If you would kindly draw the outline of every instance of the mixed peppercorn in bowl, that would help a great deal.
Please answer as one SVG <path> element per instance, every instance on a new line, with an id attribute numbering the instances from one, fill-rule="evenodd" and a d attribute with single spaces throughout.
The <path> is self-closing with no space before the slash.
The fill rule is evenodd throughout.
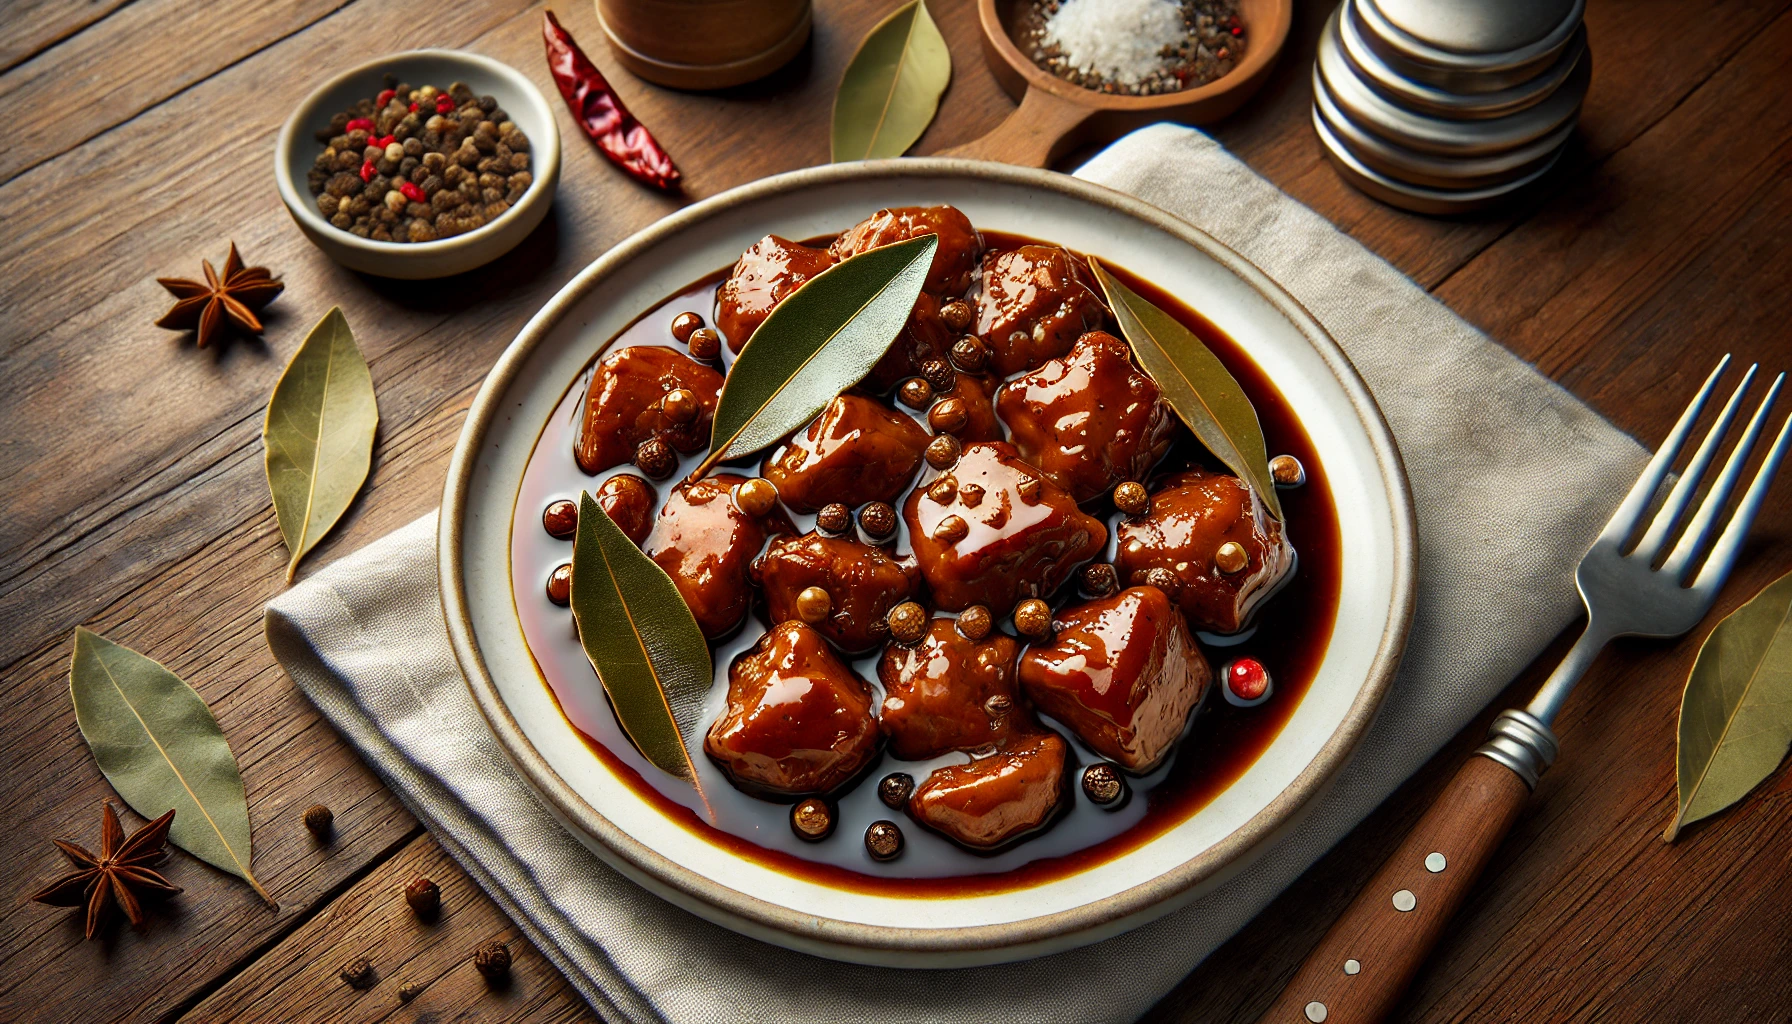
<path id="1" fill-rule="evenodd" d="M 426 242 L 470 232 L 501 216 L 521 199 L 533 182 L 528 138 L 491 95 L 477 96 L 466 83 L 457 81 L 444 91 L 431 84 L 415 87 L 387 74 L 385 89 L 332 116 L 329 126 L 314 133 L 323 146 L 306 178 L 319 210 L 334 226 L 360 237 L 389 242 Z"/>
<path id="2" fill-rule="evenodd" d="M 393 278 L 433 278 L 471 270 L 512 249 L 544 219 L 559 177 L 560 147 L 553 111 L 538 89 L 522 74 L 495 60 L 460 51 L 424 50 L 389 55 L 347 70 L 319 87 L 289 117 L 277 141 L 276 176 L 283 202 L 306 235 L 335 260 L 357 270 Z"/>

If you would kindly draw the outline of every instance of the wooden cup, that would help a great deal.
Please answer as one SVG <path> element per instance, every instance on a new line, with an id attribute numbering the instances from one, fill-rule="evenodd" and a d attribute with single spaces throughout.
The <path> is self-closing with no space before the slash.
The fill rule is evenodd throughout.
<path id="1" fill-rule="evenodd" d="M 812 0 L 595 0 L 599 22 L 617 59 L 634 74 L 654 83 L 684 89 L 719 89 L 758 79 L 784 65 L 801 50 L 811 33 Z"/>

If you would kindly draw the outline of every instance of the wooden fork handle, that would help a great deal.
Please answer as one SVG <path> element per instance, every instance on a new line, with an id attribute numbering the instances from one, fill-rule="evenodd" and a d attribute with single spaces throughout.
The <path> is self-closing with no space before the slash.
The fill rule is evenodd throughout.
<path id="1" fill-rule="evenodd" d="M 1260 1020 L 1265 1024 L 1362 1024 L 1381 1020 L 1394 1006 L 1526 803 L 1531 787 L 1514 769 L 1481 753 L 1471 756 L 1400 846 L 1310 954 L 1279 999 Z"/>

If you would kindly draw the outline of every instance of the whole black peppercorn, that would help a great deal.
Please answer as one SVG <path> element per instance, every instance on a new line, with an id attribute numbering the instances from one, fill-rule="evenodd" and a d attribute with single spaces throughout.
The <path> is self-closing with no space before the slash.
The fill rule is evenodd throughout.
<path id="1" fill-rule="evenodd" d="M 1019 603 L 1013 614 L 1013 621 L 1017 631 L 1023 635 L 1037 640 L 1047 637 L 1052 629 L 1052 616 L 1050 606 L 1042 600 L 1035 598 L 1030 598 Z"/>
<path id="2" fill-rule="evenodd" d="M 432 921 L 440 914 L 440 888 L 434 881 L 425 877 L 416 877 L 404 888 L 404 898 L 416 916 L 421 920 Z"/>
<path id="3" fill-rule="evenodd" d="M 956 383 L 956 372 L 945 361 L 934 359 L 925 362 L 921 368 L 921 374 L 937 394 L 951 391 Z"/>
<path id="4" fill-rule="evenodd" d="M 1083 569 L 1080 576 L 1081 588 L 1085 596 L 1092 598 L 1106 597 L 1114 593 L 1118 588 L 1118 576 L 1112 563 L 1092 563 Z"/>
<path id="5" fill-rule="evenodd" d="M 339 975 L 350 987 L 359 990 L 365 990 L 375 983 L 376 977 L 373 965 L 367 957 L 361 956 L 350 960 L 340 968 Z"/>
<path id="6" fill-rule="evenodd" d="M 1306 482 L 1306 474 L 1302 464 L 1295 456 L 1284 454 L 1270 459 L 1269 466 L 1273 480 L 1278 488 L 1293 488 L 1301 486 Z"/>
<path id="7" fill-rule="evenodd" d="M 886 617 L 887 624 L 894 639 L 900 643 L 911 644 L 919 641 L 928 629 L 929 616 L 926 611 L 918 602 L 906 601 L 893 607 Z"/>
<path id="8" fill-rule="evenodd" d="M 1166 568 L 1160 567 L 1155 567 L 1139 572 L 1135 572 L 1133 581 L 1135 585 L 1147 585 L 1154 586 L 1174 597 L 1177 589 L 1178 580 L 1174 572 Z"/>
<path id="9" fill-rule="evenodd" d="M 935 432 L 943 434 L 955 434 L 965 429 L 969 422 L 969 408 L 962 399 L 955 397 L 947 397 L 935 403 L 928 412 L 928 424 Z"/>
<path id="10" fill-rule="evenodd" d="M 934 390 L 931 384 L 924 378 L 914 377 L 904 382 L 898 390 L 898 398 L 901 403 L 915 409 L 923 409 L 932 401 Z"/>
<path id="11" fill-rule="evenodd" d="M 677 465 L 677 456 L 669 444 L 658 438 L 650 438 L 638 445 L 633 458 L 634 464 L 653 480 L 663 480 L 673 473 Z"/>
<path id="12" fill-rule="evenodd" d="M 508 979 L 512 963 L 510 952 L 504 943 L 494 939 L 481 944 L 474 952 L 473 962 L 477 970 L 490 984 L 500 984 Z"/>
<path id="13" fill-rule="evenodd" d="M 809 797 L 792 806 L 790 821 L 792 831 L 801 839 L 808 842 L 819 842 L 831 834 L 835 825 L 835 813 L 825 800 L 815 797 Z"/>
<path id="14" fill-rule="evenodd" d="M 990 355 L 988 347 L 977 337 L 967 335 L 956 342 L 951 351 L 952 362 L 960 369 L 972 373 L 980 372 L 988 363 Z"/>
<path id="15" fill-rule="evenodd" d="M 692 333 L 704 326 L 703 318 L 695 312 L 686 311 L 677 314 L 671 322 L 670 329 L 673 336 L 678 342 L 687 343 Z"/>
<path id="16" fill-rule="evenodd" d="M 989 634 L 993 626 L 993 618 L 988 608 L 982 605 L 974 605 L 958 613 L 957 627 L 964 636 L 973 641 L 981 641 Z"/>
<path id="17" fill-rule="evenodd" d="M 1109 810 L 1116 810 L 1125 803 L 1125 799 L 1129 794 L 1129 788 L 1118 768 L 1111 763 L 1104 761 L 1091 765 L 1083 772 L 1081 782 L 1084 793 L 1092 802 Z"/>
<path id="18" fill-rule="evenodd" d="M 895 531 L 897 524 L 896 512 L 888 502 L 875 501 L 866 504 L 859 512 L 859 523 L 868 535 L 877 538 L 889 537 Z"/>
<path id="19" fill-rule="evenodd" d="M 900 856 L 904 847 L 904 839 L 901 829 L 895 822 L 880 820 L 870 825 L 865 834 L 865 845 L 872 858 L 881 862 L 891 861 Z"/>
<path id="20" fill-rule="evenodd" d="M 719 357 L 721 339 L 719 333 L 714 328 L 702 327 L 693 331 L 687 339 L 689 353 L 692 358 L 701 361 L 714 361 Z M 526 176 L 526 172 L 520 172 L 512 177 L 513 188 L 515 177 Z"/>
<path id="21" fill-rule="evenodd" d="M 906 803 L 916 786 L 913 777 L 907 773 L 897 772 L 885 776 L 880 781 L 878 787 L 878 798 L 887 806 L 893 809 L 901 809 Z"/>
<path id="22" fill-rule="evenodd" d="M 954 299 L 941 304 L 939 311 L 941 320 L 953 331 L 963 331 L 969 326 L 974 315 L 974 311 L 969 303 L 963 299 Z"/>
<path id="23" fill-rule="evenodd" d="M 303 820 L 306 828 L 320 841 L 326 841 L 333 835 L 333 813 L 328 807 L 318 804 L 308 807 L 303 814 Z"/>
<path id="24" fill-rule="evenodd" d="M 935 436 L 924 451 L 925 457 L 930 466 L 936 469 L 943 470 L 953 465 L 957 460 L 962 451 L 962 446 L 955 436 L 948 434 Z"/>
<path id="25" fill-rule="evenodd" d="M 817 513 L 816 524 L 818 529 L 833 534 L 842 534 L 850 528 L 852 519 L 850 508 L 841 503 L 832 503 L 825 506 Z"/>
<path id="26" fill-rule="evenodd" d="M 563 563 L 552 571 L 547 581 L 545 589 L 547 597 L 553 604 L 563 607 L 569 605 L 572 573 L 571 563 Z"/>
<path id="27" fill-rule="evenodd" d="M 572 500 L 562 499 L 553 502 L 545 508 L 543 515 L 543 526 L 548 534 L 557 539 L 569 539 L 576 533 L 578 516 L 578 507 Z"/>
<path id="28" fill-rule="evenodd" d="M 1149 513 L 1150 503 L 1149 493 L 1143 485 L 1136 481 L 1124 481 L 1116 486 L 1113 491 L 1113 500 L 1116 507 L 1122 512 L 1130 516 L 1141 516 Z"/>

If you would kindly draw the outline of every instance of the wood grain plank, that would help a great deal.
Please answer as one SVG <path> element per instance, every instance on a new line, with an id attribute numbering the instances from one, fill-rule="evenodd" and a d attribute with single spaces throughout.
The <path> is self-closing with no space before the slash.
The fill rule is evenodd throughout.
<path id="1" fill-rule="evenodd" d="M 22 116 L 12 121 L 10 144 L 0 151 L 0 182 L 9 179 L 134 117 L 255 52 L 331 14 L 350 0 L 307 0 L 269 5 L 246 2 L 189 3 L 182 0 L 137 0 L 51 49 L 0 74 L 0 99 Z M 204 122 L 216 137 L 227 135 L 241 108 L 251 103 L 251 91 L 215 107 L 184 105 L 186 116 Z M 189 150 L 192 166 L 202 166 L 215 160 L 215 146 Z"/>
<path id="2" fill-rule="evenodd" d="M 5 19 L 0 20 L 0 71 L 8 70 L 92 25 L 130 1 L 124 0 L 9 0 Z"/>
<path id="3" fill-rule="evenodd" d="M 1498 858 L 1391 1020 L 1751 1020 L 1792 1000 L 1792 962 L 1783 955 L 1792 937 L 1781 911 L 1788 896 L 1792 773 L 1783 768 L 1758 794 L 1670 847 L 1658 838 L 1674 803 L 1674 728 L 1682 683 L 1703 636 L 1718 620 L 1792 565 L 1792 487 L 1782 481 L 1762 514 L 1743 566 L 1704 625 L 1675 643 L 1622 643 L 1596 665 L 1556 723 L 1564 750 Z M 1781 16 L 1670 114 L 1606 162 L 1585 185 L 1570 189 L 1463 267 L 1438 290 L 1454 308 L 1485 324 L 1649 444 L 1659 440 L 1722 347 L 1777 369 L 1792 361 L 1784 325 L 1792 300 L 1783 283 L 1792 278 L 1792 123 L 1760 86 L 1784 71 L 1792 16 Z M 1523 702 L 1565 645 L 1559 642 L 1515 687 L 1262 915 L 1204 963 L 1147 1018 L 1158 1021 L 1252 1021 L 1480 736 L 1493 709 Z M 1234 1003 L 1240 988 L 1263 996 Z"/>
<path id="4" fill-rule="evenodd" d="M 368 1024 L 385 1021 L 419 1022 L 443 1019 L 540 1024 L 597 1020 L 578 994 L 433 840 L 424 834 L 352 886 L 323 913 L 309 921 L 179 1018 L 187 1022 L 255 1021 L 259 1024 Z M 504 942 L 512 954 L 512 977 L 507 985 L 493 986 L 477 973 L 469 957 L 480 944 L 493 939 Z M 419 921 L 402 898 L 403 886 L 419 876 L 435 880 L 442 890 L 442 912 L 435 922 Z M 341 966 L 363 955 L 374 964 L 376 983 L 366 990 L 354 990 L 338 977 Z M 408 982 L 423 986 L 422 993 L 406 1003 L 397 994 Z"/>

